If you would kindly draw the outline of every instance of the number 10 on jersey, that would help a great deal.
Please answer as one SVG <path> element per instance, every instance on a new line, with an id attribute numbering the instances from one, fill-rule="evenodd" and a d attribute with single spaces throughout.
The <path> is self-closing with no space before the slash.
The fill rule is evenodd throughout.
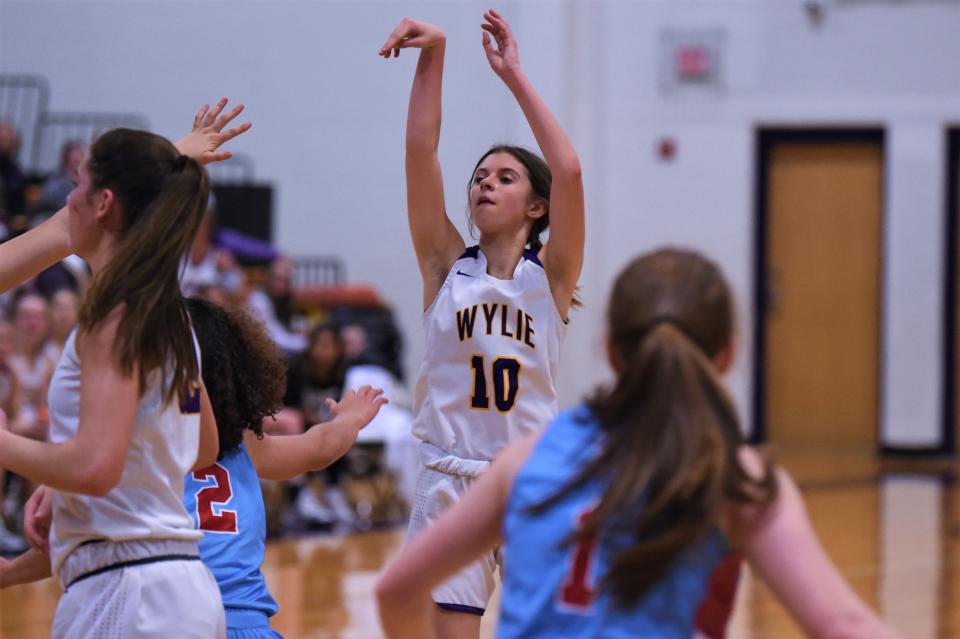
<path id="1" fill-rule="evenodd" d="M 490 378 L 492 382 L 493 397 L 494 405 L 499 412 L 506 413 L 512 410 L 519 392 L 521 364 L 517 359 L 510 357 L 499 357 L 494 359 L 490 367 Z M 473 374 L 473 391 L 470 401 L 470 408 L 481 410 L 490 410 L 490 399 L 485 357 L 481 355 L 473 355 L 471 359 L 471 366 Z"/>

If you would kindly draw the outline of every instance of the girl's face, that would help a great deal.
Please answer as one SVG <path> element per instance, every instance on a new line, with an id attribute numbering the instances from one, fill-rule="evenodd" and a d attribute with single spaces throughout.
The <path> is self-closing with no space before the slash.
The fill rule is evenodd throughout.
<path id="1" fill-rule="evenodd" d="M 292 293 L 293 287 L 292 281 L 293 275 L 293 263 L 284 258 L 279 258 L 272 263 L 268 272 L 265 284 L 266 291 L 273 297 L 278 299 L 286 297 Z"/>
<path id="2" fill-rule="evenodd" d="M 38 348 L 47 339 L 49 327 L 49 308 L 45 299 L 36 295 L 26 295 L 19 303 L 16 309 L 14 320 L 18 339 L 25 348 L 30 349 Z"/>
<path id="3" fill-rule="evenodd" d="M 64 339 L 76 324 L 78 312 L 79 302 L 77 295 L 71 291 L 67 290 L 60 290 L 53 296 L 50 307 L 51 332 L 59 338 Z"/>
<path id="4" fill-rule="evenodd" d="M 316 336 L 310 345 L 309 354 L 311 362 L 315 367 L 321 370 L 326 371 L 334 367 L 341 356 L 341 348 L 333 332 L 329 330 L 324 330 Z"/>
<path id="5" fill-rule="evenodd" d="M 480 164 L 474 174 L 469 195 L 469 203 L 473 222 L 482 234 L 497 235 L 515 233 L 531 224 L 533 220 L 543 215 L 545 211 L 543 203 L 532 197 L 532 188 L 526 169 L 523 164 L 509 153 L 499 152 L 488 155 Z"/>

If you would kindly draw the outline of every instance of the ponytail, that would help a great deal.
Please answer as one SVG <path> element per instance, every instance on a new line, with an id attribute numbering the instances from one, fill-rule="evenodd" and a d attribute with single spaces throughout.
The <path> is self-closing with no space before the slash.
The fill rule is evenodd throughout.
<path id="1" fill-rule="evenodd" d="M 549 227 L 549 211 L 542 216 L 534 220 L 527 238 L 527 244 L 531 251 L 538 253 L 544 247 L 540 236 Z"/>
<path id="2" fill-rule="evenodd" d="M 148 374 L 173 364 L 172 379 L 162 390 L 167 402 L 190 384 L 200 381 L 187 310 L 180 291 L 179 268 L 205 211 L 209 190 L 209 182 L 205 171 L 195 160 L 179 154 L 167 140 L 147 132 L 118 129 L 106 133 L 94 143 L 90 155 L 91 188 L 109 188 L 114 191 L 122 217 L 120 240 L 109 262 L 92 280 L 78 317 L 78 328 L 84 331 L 91 331 L 117 307 L 123 305 L 124 311 L 118 327 L 114 349 L 121 371 L 128 374 L 137 366 L 140 393 L 146 389 Z"/>
<path id="3" fill-rule="evenodd" d="M 737 459 L 743 439 L 735 406 L 719 380 L 707 352 L 716 355 L 716 349 L 679 315 L 668 312 L 638 323 L 612 322 L 610 339 L 623 361 L 618 379 L 611 389 L 598 391 L 586 404 L 604 434 L 603 451 L 556 494 L 533 508 L 533 512 L 544 512 L 585 482 L 599 479 L 605 487 L 601 501 L 567 542 L 581 542 L 601 533 L 629 533 L 634 544 L 616 553 L 600 584 L 623 609 L 633 607 L 669 570 L 687 549 L 704 539 L 716 523 L 727 500 L 767 505 L 776 497 L 776 484 L 770 468 L 760 481 L 745 474 Z M 643 279 L 630 278 L 630 268 L 619 278 L 611 304 L 611 320 L 631 311 L 617 306 L 617 293 L 651 294 Z M 662 282 L 653 282 L 655 288 L 663 289 Z M 646 302 L 655 306 L 656 298 Z"/>

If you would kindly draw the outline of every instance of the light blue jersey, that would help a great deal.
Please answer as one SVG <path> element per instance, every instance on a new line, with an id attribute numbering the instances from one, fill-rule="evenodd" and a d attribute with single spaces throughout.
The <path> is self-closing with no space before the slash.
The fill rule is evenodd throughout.
<path id="1" fill-rule="evenodd" d="M 258 476 L 246 449 L 241 445 L 238 451 L 229 454 L 212 466 L 188 474 L 184 496 L 184 505 L 204 534 L 199 546 L 201 558 L 216 578 L 226 608 L 228 629 L 249 626 L 251 618 L 256 618 L 260 612 L 264 621 L 277 612 L 277 604 L 268 591 L 260 568 L 264 558 L 266 531 L 265 509 Z"/>
<path id="2" fill-rule="evenodd" d="M 498 634 L 501 639 L 544 637 L 690 639 L 694 633 L 694 617 L 706 594 L 712 571 L 730 550 L 725 538 L 715 529 L 704 542 L 689 550 L 633 610 L 619 610 L 610 596 L 596 589 L 609 568 L 614 552 L 631 544 L 629 536 L 601 536 L 595 543 L 572 546 L 563 543 L 579 525 L 579 520 L 599 502 L 603 486 L 596 480 L 580 486 L 543 514 L 531 515 L 528 509 L 554 495 L 602 450 L 603 432 L 584 406 L 562 413 L 550 424 L 514 481 L 504 522 L 505 562 L 502 603 Z"/>

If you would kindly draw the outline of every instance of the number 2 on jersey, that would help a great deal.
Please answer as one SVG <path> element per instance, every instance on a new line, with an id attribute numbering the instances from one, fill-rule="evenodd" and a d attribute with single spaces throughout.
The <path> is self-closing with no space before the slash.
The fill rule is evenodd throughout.
<path id="1" fill-rule="evenodd" d="M 498 357 L 492 363 L 491 372 L 494 400 L 494 404 L 499 412 L 504 413 L 509 412 L 514 406 L 519 389 L 521 365 L 517 359 L 509 357 Z M 470 407 L 474 409 L 488 410 L 490 406 L 484 356 L 480 355 L 472 355 L 471 364 L 474 376 L 473 391 L 470 401 Z"/>
<path id="2" fill-rule="evenodd" d="M 205 481 L 211 478 L 214 480 L 214 485 L 199 490 L 196 495 L 196 511 L 200 530 L 223 533 L 237 533 L 237 513 L 233 510 L 226 510 L 221 507 L 232 499 L 232 489 L 229 470 L 216 463 L 211 466 L 194 472 L 193 476 L 196 481 Z M 220 506 L 219 514 L 215 513 L 213 507 L 214 503 Z"/>

